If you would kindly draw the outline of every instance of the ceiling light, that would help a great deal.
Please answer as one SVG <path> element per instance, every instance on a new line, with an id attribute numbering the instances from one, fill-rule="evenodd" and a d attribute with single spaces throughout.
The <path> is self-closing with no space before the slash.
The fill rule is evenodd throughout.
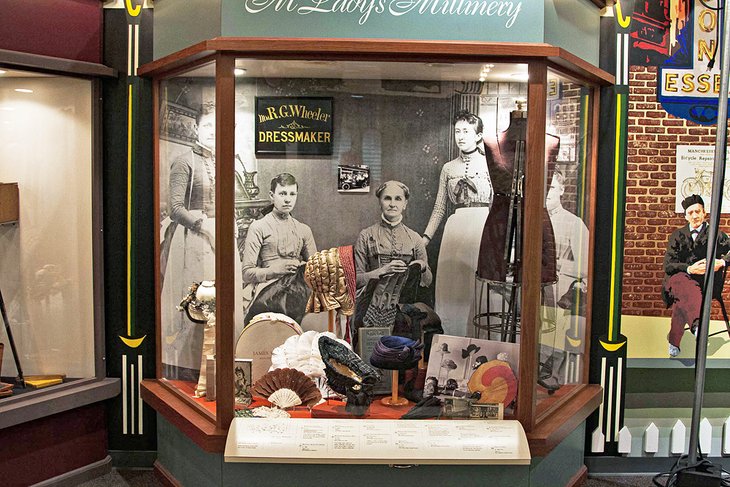
<path id="1" fill-rule="evenodd" d="M 234 75 L 237 76 L 241 76 L 245 74 L 246 73 L 246 69 L 242 68 L 235 68 L 234 71 Z"/>
<path id="2" fill-rule="evenodd" d="M 13 91 L 15 91 L 21 93 L 33 93 L 33 90 L 29 89 L 18 88 Z"/>
<path id="3" fill-rule="evenodd" d="M 7 71 L 0 69 L 0 75 L 6 74 L 7 72 Z"/>
<path id="4" fill-rule="evenodd" d="M 525 82 L 529 80 L 529 77 L 527 73 L 513 73 L 515 74 L 511 74 L 511 77 L 516 80 L 519 81 L 525 81 Z"/>

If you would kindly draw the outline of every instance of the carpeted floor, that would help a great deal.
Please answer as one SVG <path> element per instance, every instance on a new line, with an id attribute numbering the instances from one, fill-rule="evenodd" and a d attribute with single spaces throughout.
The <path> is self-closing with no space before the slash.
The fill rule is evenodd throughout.
<path id="1" fill-rule="evenodd" d="M 83 483 L 78 487 L 120 487 L 124 486 L 137 487 L 162 487 L 163 484 L 159 482 L 151 470 L 120 470 L 114 469 L 111 473 L 90 481 Z M 609 477 L 589 478 L 583 485 L 583 487 L 652 487 L 653 484 L 650 476 L 623 476 L 621 477 Z"/>
<path id="2" fill-rule="evenodd" d="M 593 478 L 589 477 L 582 487 L 651 487 L 655 485 L 652 482 L 652 476 L 637 476 L 632 476 L 597 477 Z"/>
<path id="3" fill-rule="evenodd" d="M 113 469 L 110 473 L 92 480 L 82 483 L 77 487 L 115 487 L 120 486 L 143 487 L 160 487 L 164 484 L 158 481 L 152 470 L 148 469 Z"/>

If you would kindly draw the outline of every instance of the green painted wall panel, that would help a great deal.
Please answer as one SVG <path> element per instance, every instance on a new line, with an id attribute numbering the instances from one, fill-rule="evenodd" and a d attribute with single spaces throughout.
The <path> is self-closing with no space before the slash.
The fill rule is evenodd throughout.
<path id="1" fill-rule="evenodd" d="M 599 48 L 600 10 L 589 0 L 544 0 L 545 9 L 544 22 L 544 42 L 561 47 L 589 62 L 597 66 L 599 62 Z"/>
<path id="2" fill-rule="evenodd" d="M 158 414 L 158 460 L 183 486 L 217 486 L 249 485 L 315 487 L 332 484 L 333 479 L 346 479 L 348 487 L 372 487 L 374 481 L 381 485 L 457 485 L 461 487 L 479 486 L 502 487 L 553 487 L 566 484 L 583 465 L 585 422 L 578 427 L 557 447 L 547 457 L 533 458 L 531 465 L 483 465 L 423 465 L 403 469 L 395 468 L 385 465 L 314 465 L 278 464 L 225 463 L 222 455 L 205 453 L 176 428 Z"/>
<path id="3" fill-rule="evenodd" d="M 222 30 L 223 36 L 256 36 L 411 39 L 472 40 L 503 42 L 543 42 L 543 2 L 538 0 L 294 0 L 223 0 Z M 483 15 L 471 14 L 478 7 Z M 363 7 L 355 8 L 356 3 Z"/>
<path id="4" fill-rule="evenodd" d="M 585 440 L 585 422 L 583 422 L 559 445 L 546 457 L 535 457 L 532 461 L 530 487 L 553 487 L 561 485 L 567 485 L 568 481 L 584 466 Z"/>
<path id="5" fill-rule="evenodd" d="M 199 41 L 219 36 L 234 37 L 286 37 L 371 38 L 434 40 L 466 40 L 500 42 L 548 43 L 560 46 L 594 64 L 598 64 L 599 42 L 599 10 L 588 0 L 291 0 L 157 0 L 155 4 L 154 59 L 187 47 Z"/>
<path id="6" fill-rule="evenodd" d="M 154 42 L 153 46 L 154 60 L 204 40 L 221 36 L 221 4 L 223 0 L 156 0 L 154 7 Z"/>
<path id="7" fill-rule="evenodd" d="M 386 486 L 407 485 L 428 486 L 491 487 L 529 487 L 529 466 L 465 466 L 421 465 L 403 469 L 382 465 L 317 465 L 228 463 L 224 465 L 223 485 L 251 485 L 291 487 L 319 487 L 335 484 L 334 479 L 347 480 L 339 483 L 348 487 L 373 487 L 374 484 Z"/>
<path id="8" fill-rule="evenodd" d="M 221 486 L 223 455 L 207 453 L 201 449 L 178 429 L 170 423 L 161 415 L 157 413 L 158 461 L 182 486 Z M 241 485 L 239 484 L 226 484 L 230 485 Z"/>

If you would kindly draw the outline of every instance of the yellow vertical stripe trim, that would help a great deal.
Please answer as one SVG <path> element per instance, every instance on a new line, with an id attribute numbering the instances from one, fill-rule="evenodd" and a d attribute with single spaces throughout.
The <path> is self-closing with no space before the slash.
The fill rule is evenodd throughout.
<path id="1" fill-rule="evenodd" d="M 614 322 L 615 296 L 617 255 L 616 243 L 618 216 L 618 202 L 620 198 L 619 191 L 619 175 L 621 132 L 622 120 L 622 94 L 616 94 L 616 118 L 615 141 L 615 161 L 613 213 L 611 269 L 610 296 L 608 336 L 609 340 L 614 340 Z"/>
<path id="2" fill-rule="evenodd" d="M 582 132 L 584 140 L 581 148 L 580 163 L 583 167 L 581 184 L 580 207 L 580 215 L 585 218 L 586 185 L 587 184 L 586 179 L 587 174 L 585 168 L 587 161 L 587 143 L 586 145 L 588 130 L 588 104 L 590 99 L 586 94 L 583 98 L 582 114 L 583 112 L 583 123 Z M 582 254 L 583 244 L 582 242 L 584 233 L 580 231 L 579 240 L 579 248 L 578 269 L 582 269 L 582 262 L 587 256 Z M 580 306 L 580 293 L 576 293 L 576 300 L 577 310 Z"/>
<path id="3" fill-rule="evenodd" d="M 617 0 L 615 7 L 617 21 L 620 26 L 624 29 L 628 27 L 630 23 L 631 17 L 629 16 L 624 17 L 622 11 L 621 4 L 620 0 Z"/>
<path id="4" fill-rule="evenodd" d="M 127 139 L 128 143 L 127 164 L 127 257 L 126 255 L 127 267 L 127 336 L 131 336 L 131 269 L 132 211 L 132 136 L 133 106 L 132 102 L 133 90 L 131 84 L 128 88 L 128 124 Z"/>

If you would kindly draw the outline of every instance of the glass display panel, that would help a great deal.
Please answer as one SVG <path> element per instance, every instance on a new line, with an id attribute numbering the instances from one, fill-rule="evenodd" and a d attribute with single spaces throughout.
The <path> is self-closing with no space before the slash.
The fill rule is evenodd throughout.
<path id="1" fill-rule="evenodd" d="M 586 86 L 550 70 L 548 74 L 545 180 L 546 208 L 552 235 L 549 246 L 544 244 L 544 268 L 554 267 L 542 290 L 537 399 L 539 412 L 570 394 L 580 384 L 586 383 L 585 364 L 588 351 L 586 346 L 587 306 L 587 290 L 589 279 L 589 251 L 591 156 L 591 91 Z"/>
<path id="2" fill-rule="evenodd" d="M 0 386 L 0 401 L 20 396 L 38 388 L 82 378 L 95 378 L 93 266 L 92 183 L 92 81 L 6 69 L 0 69 L 0 289 L 8 322 L 0 326 L 0 373 L 4 384 L 15 384 L 18 373 L 16 358 L 29 387 L 11 390 Z"/>
<path id="3" fill-rule="evenodd" d="M 270 368 L 296 368 L 309 377 L 325 400 L 311 409 L 299 406 L 288 412 L 293 415 L 400 418 L 424 395 L 437 395 L 448 407 L 427 410 L 424 417 L 470 415 L 467 399 L 500 405 L 510 415 L 517 392 L 519 352 L 519 286 L 515 285 L 514 244 L 520 233 L 506 235 L 505 229 L 514 183 L 514 164 L 505 151 L 516 146 L 514 137 L 505 145 L 504 135 L 526 103 L 526 64 L 461 64 L 295 61 L 264 61 L 238 58 L 235 94 L 236 213 L 241 287 L 237 287 L 236 305 L 244 319 L 236 323 L 235 368 L 243 368 L 235 389 L 237 414 L 246 415 L 254 408 L 277 402 L 264 399 L 274 392 L 259 380 L 267 374 L 269 383 L 282 384 L 284 372 L 269 372 Z M 393 358 L 389 353 L 406 345 L 411 352 Z M 501 207 L 493 222 L 489 223 L 497 198 Z M 411 340 L 426 344 L 413 353 Z M 483 407 L 474 414 L 487 414 Z"/>
<path id="4" fill-rule="evenodd" d="M 161 345 L 162 377 L 186 396 L 192 398 L 210 413 L 215 415 L 215 224 L 215 197 L 216 101 L 214 65 L 209 64 L 160 82 L 159 131 L 159 217 L 160 231 Z"/>

